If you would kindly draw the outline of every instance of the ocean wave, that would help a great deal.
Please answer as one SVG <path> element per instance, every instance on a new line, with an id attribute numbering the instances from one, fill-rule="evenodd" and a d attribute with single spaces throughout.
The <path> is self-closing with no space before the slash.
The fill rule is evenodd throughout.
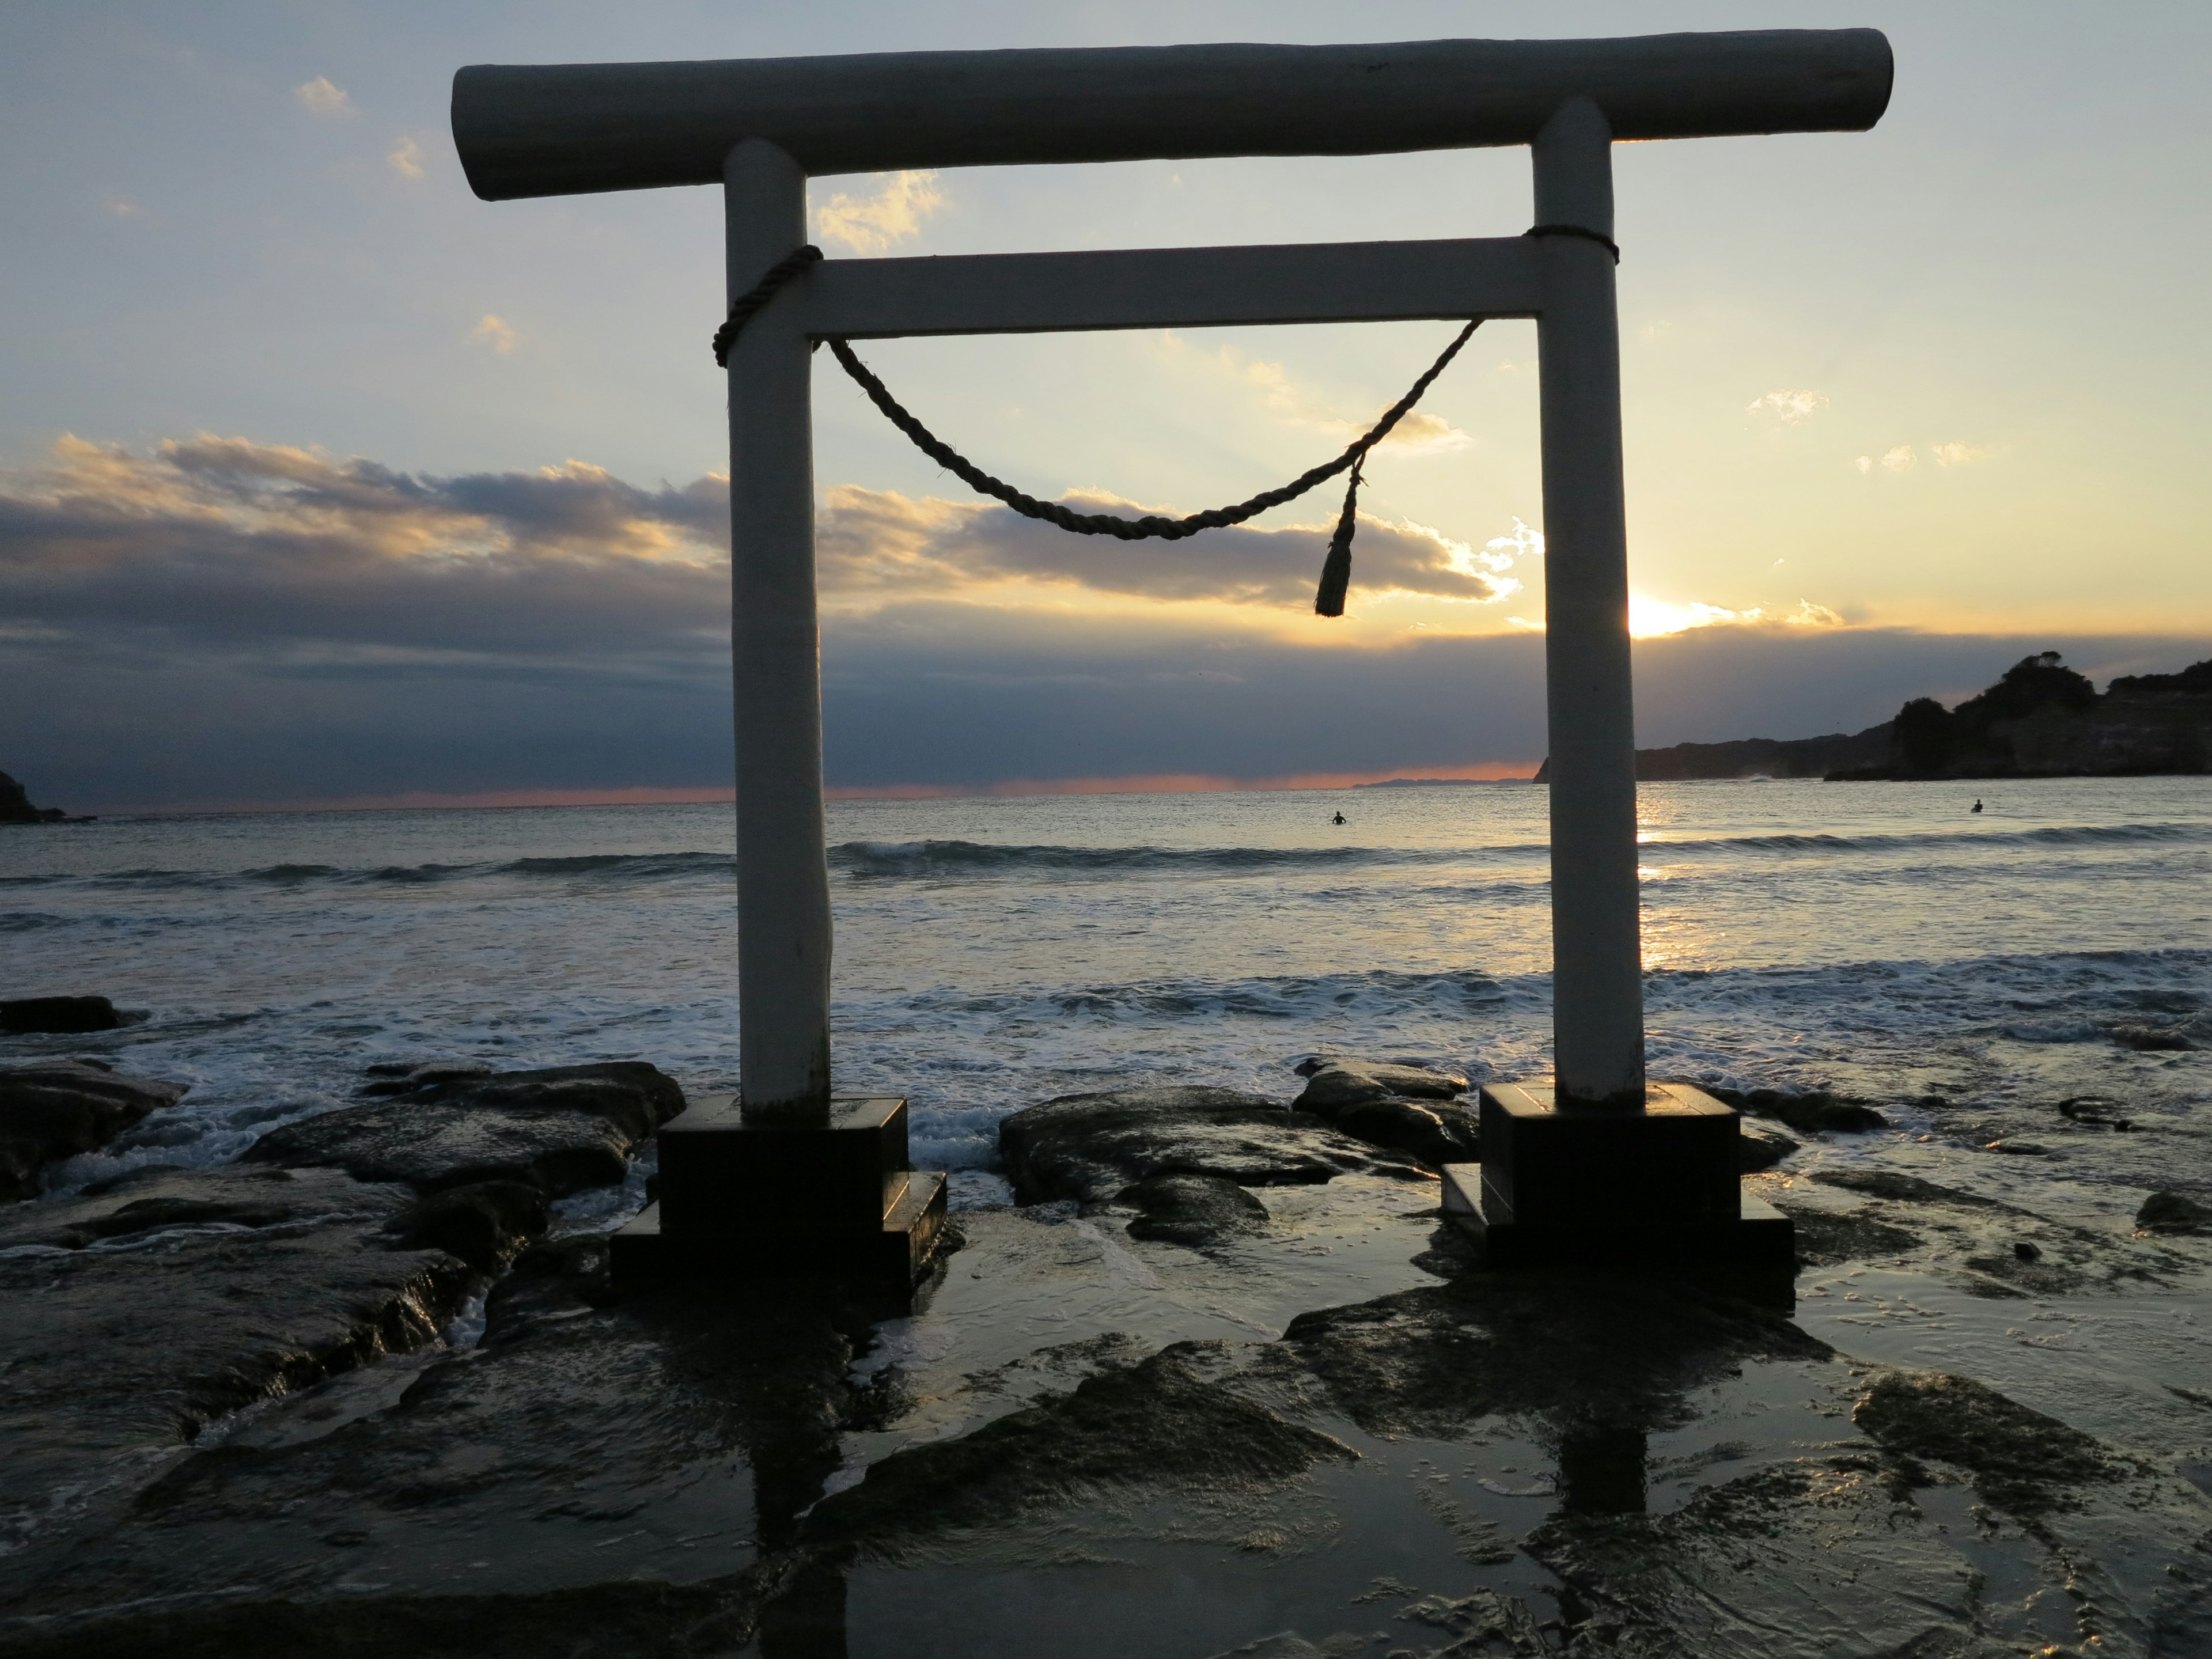
<path id="1" fill-rule="evenodd" d="M 1190 876 L 1433 869 L 1492 861 L 1541 861 L 1549 852 L 1546 842 L 1475 842 L 1448 847 L 1076 846 L 933 839 L 895 842 L 848 841 L 828 848 L 830 868 L 859 878 L 957 880 L 1048 874 L 1060 878 Z M 23 895 L 57 889 L 139 894 L 431 887 L 478 881 L 623 885 L 732 877 L 735 858 L 724 851 L 529 857 L 466 863 L 431 862 L 349 868 L 322 863 L 281 863 L 229 871 L 143 867 L 93 873 L 28 873 L 0 877 L 0 890 Z M 1950 851 L 2212 846 L 2212 823 L 2187 821 L 1901 833 L 1789 833 L 1646 840 L 1638 849 L 1644 863 Z"/>
<path id="2" fill-rule="evenodd" d="M 1639 848 L 1644 857 L 1748 851 L 1786 854 L 1890 851 L 1963 846 L 2026 847 L 2071 847 L 2154 843 L 2212 843 L 2212 822 L 2170 822 L 2146 823 L 2042 827 L 2014 830 L 1946 830 L 1903 834 L 1886 833 L 1849 835 L 1789 833 L 1758 836 L 1644 841 Z"/>
<path id="3" fill-rule="evenodd" d="M 956 839 L 892 842 L 848 842 L 830 848 L 830 865 L 862 877 L 948 876 L 1037 871 L 1110 876 L 1151 872 L 1231 874 L 1295 869 L 1334 869 L 1451 864 L 1475 854 L 1544 851 L 1542 844 L 1500 848 L 1405 849 L 1345 847 L 1323 848 L 1106 847 L 994 844 Z"/>
<path id="4" fill-rule="evenodd" d="M 430 863 L 350 868 L 319 864 L 282 864 L 231 871 L 198 871 L 143 868 L 88 874 L 54 873 L 0 878 L 0 887 L 16 889 L 75 888 L 147 893 L 170 891 L 235 891 L 266 889 L 300 890 L 319 887 L 435 885 L 477 879 L 652 881 L 695 875 L 729 876 L 735 862 L 731 854 L 684 852 L 671 854 L 539 857 L 470 863 Z"/>

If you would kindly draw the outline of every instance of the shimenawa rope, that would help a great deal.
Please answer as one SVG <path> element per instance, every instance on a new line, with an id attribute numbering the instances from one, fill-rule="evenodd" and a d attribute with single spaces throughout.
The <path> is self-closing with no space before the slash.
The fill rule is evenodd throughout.
<path id="1" fill-rule="evenodd" d="M 1328 547 L 1314 607 L 1317 615 L 1341 617 L 1352 571 L 1350 550 L 1357 523 L 1357 500 L 1365 457 L 1412 409 L 1480 325 L 1477 319 L 1468 323 L 1400 400 L 1338 457 L 1279 487 L 1242 502 L 1180 518 L 1086 514 L 1035 498 L 983 471 L 935 435 L 897 401 L 842 337 L 826 339 L 839 363 L 890 422 L 927 454 L 969 484 L 1024 515 L 1075 533 L 1112 536 L 1121 540 L 1185 538 L 1203 530 L 1237 525 L 1303 494 L 1348 468 L 1351 474 L 1342 509 Z M 744 326 L 787 283 L 824 257 L 817 247 L 801 246 L 770 266 L 757 283 L 734 302 L 713 341 L 716 363 L 725 368 L 733 343 Z M 1620 249 L 1610 239 L 1581 226 L 1558 224 L 1534 226 L 1525 236 L 1571 235 L 1598 242 L 1619 261 Z"/>

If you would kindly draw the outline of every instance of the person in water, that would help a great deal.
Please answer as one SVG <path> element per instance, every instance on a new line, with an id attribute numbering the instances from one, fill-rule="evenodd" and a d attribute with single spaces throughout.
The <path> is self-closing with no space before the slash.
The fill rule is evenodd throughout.
<path id="1" fill-rule="evenodd" d="M 1974 814 L 1981 814 L 1984 811 L 1984 805 L 1981 799 L 1978 798 L 1973 804 L 1971 811 Z"/>
<path id="2" fill-rule="evenodd" d="M 1348 821 L 1343 813 L 1340 811 L 1335 812 L 1332 820 L 1334 824 L 1340 826 L 1346 824 Z"/>

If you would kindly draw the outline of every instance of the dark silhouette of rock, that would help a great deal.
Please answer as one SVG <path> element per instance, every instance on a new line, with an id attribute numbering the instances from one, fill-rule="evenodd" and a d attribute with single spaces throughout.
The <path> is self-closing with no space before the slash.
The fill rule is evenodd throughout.
<path id="1" fill-rule="evenodd" d="M 1072 1493 L 1152 1483 L 1201 1480 L 1224 1496 L 1289 1480 L 1321 1462 L 1352 1464 L 1358 1457 L 1343 1442 L 1282 1417 L 1207 1381 L 1192 1362 L 1204 1358 L 1198 1344 L 1177 1344 L 1138 1363 L 1088 1376 L 1070 1393 L 999 1419 L 961 1439 L 910 1448 L 872 1467 L 861 1484 L 823 1500 L 807 1521 L 807 1534 L 823 1542 L 923 1539 L 933 1534 L 995 1523 L 1027 1510 L 1062 1504 Z"/>
<path id="2" fill-rule="evenodd" d="M 0 1215 L 0 1376 L 6 1377 L 5 1454 L 0 1455 L 0 1514 L 95 1528 L 127 1512 L 133 1492 L 216 1419 L 244 1405 L 432 1341 L 461 1304 L 474 1275 L 443 1251 L 392 1250 L 380 1231 L 415 1201 L 406 1188 L 363 1184 L 340 1172 L 233 1166 L 216 1170 L 138 1169 L 67 1201 L 14 1206 Z M 66 1516 L 51 1512 L 54 1492 L 75 1492 Z M 35 1524 L 19 1540 L 34 1554 L 44 1540 Z"/>
<path id="3" fill-rule="evenodd" d="M 2139 1208 L 2135 1223 L 2138 1229 L 2158 1233 L 2174 1234 L 2212 1233 L 2212 1203 L 2175 1190 L 2153 1193 Z"/>
<path id="4" fill-rule="evenodd" d="M 1790 1137 L 1746 1125 L 1740 1125 L 1738 1141 L 1739 1170 L 1743 1173 L 1752 1173 L 1771 1168 L 1801 1148 L 1801 1143 Z"/>
<path id="5" fill-rule="evenodd" d="M 1480 1161 L 1480 1142 L 1476 1115 L 1467 1108 L 1437 1101 L 1391 1099 L 1356 1103 L 1317 1114 L 1334 1129 L 1374 1146 L 1406 1152 L 1432 1168 L 1448 1164 Z"/>
<path id="6" fill-rule="evenodd" d="M 77 1034 L 118 1029 L 131 1022 L 105 996 L 57 996 L 0 1000 L 0 1034 Z"/>
<path id="7" fill-rule="evenodd" d="M 1086 1203 L 1106 1202 L 1127 1187 L 1158 1175 L 1210 1175 L 1243 1186 L 1319 1183 L 1342 1174 L 1406 1164 L 1331 1130 L 1315 1115 L 1291 1112 L 1261 1097 L 1212 1087 L 1154 1087 L 1059 1097 L 1012 1114 L 1000 1123 L 1000 1146 L 1007 1171 L 1022 1202 L 1073 1197 Z"/>
<path id="8" fill-rule="evenodd" d="M 1118 1196 L 1120 1203 L 1137 1205 L 1144 1212 L 1127 1224 L 1127 1231 L 1133 1237 L 1200 1247 L 1238 1237 L 1266 1234 L 1269 1215 L 1263 1204 L 1242 1186 L 1218 1176 L 1186 1175 L 1157 1176 L 1123 1190 Z"/>
<path id="9" fill-rule="evenodd" d="M 1465 1076 L 1405 1061 L 1382 1061 L 1334 1055 L 1318 1055 L 1300 1063 L 1293 1071 L 1309 1080 L 1307 1092 L 1294 1105 L 1294 1109 L 1307 1109 L 1310 1104 L 1348 1103 L 1357 1098 L 1380 1098 L 1385 1095 L 1419 1098 L 1450 1099 L 1467 1091 L 1469 1081 Z"/>
<path id="10" fill-rule="evenodd" d="M 424 1193 L 484 1182 L 520 1182 L 553 1198 L 623 1180 L 632 1150 L 684 1107 L 684 1093 L 672 1079 L 645 1061 L 617 1061 L 490 1074 L 451 1067 L 417 1068 L 409 1075 L 437 1074 L 400 1094 L 325 1114 L 274 1130 L 246 1150 L 244 1161 L 295 1167 L 336 1166 L 363 1181 L 409 1182 Z"/>
<path id="11" fill-rule="evenodd" d="M 1745 1112 L 1772 1118 L 1802 1133 L 1868 1133 L 1891 1127 L 1889 1120 L 1869 1104 L 1822 1091 L 1795 1092 L 1765 1088 L 1743 1091 L 1705 1083 L 1698 1085 L 1715 1097 Z"/>
<path id="12" fill-rule="evenodd" d="M 70 822 L 69 815 L 58 808 L 38 808 L 31 803 L 22 783 L 3 772 L 0 772 L 0 824 L 29 824 Z"/>
<path id="13" fill-rule="evenodd" d="M 2059 653 L 2044 652 L 2021 659 L 1985 690 L 1950 709 L 1929 696 L 1913 697 L 1892 720 L 1859 732 L 1793 739 L 1750 738 L 1714 743 L 1688 743 L 1636 752 L 1636 775 L 1642 782 L 1766 776 L 1850 781 L 2069 775 L 2196 775 L 2212 769 L 2212 659 L 2172 674 L 2117 677 L 2100 697 L 2088 678 L 2064 666 Z M 1534 781 L 1548 781 L 1548 760 Z"/>
<path id="14" fill-rule="evenodd" d="M 1317 1057 L 1295 1068 L 1310 1079 L 1292 1109 L 1314 1114 L 1339 1131 L 1372 1146 L 1406 1152 L 1431 1166 L 1477 1160 L 1480 1152 L 1474 1110 L 1448 1103 L 1468 1087 L 1466 1078 L 1402 1062 L 1385 1062 L 1338 1057 Z"/>
<path id="15" fill-rule="evenodd" d="M 440 1249 L 459 1257 L 480 1272 L 494 1272 L 503 1267 L 549 1225 L 549 1206 L 545 1194 L 534 1185 L 512 1181 L 493 1181 L 445 1188 L 428 1196 L 394 1222 L 392 1230 L 402 1249 Z"/>
<path id="16" fill-rule="evenodd" d="M 2063 1500 L 2060 1488 L 2119 1478 L 2125 1469 L 2092 1437 L 2021 1404 L 1971 1378 L 1944 1373 L 1893 1371 L 1882 1374 L 1857 1404 L 1853 1420 L 1887 1450 L 1913 1462 L 1941 1461 L 1969 1472 L 1978 1492 L 1989 1502 L 2022 1516 L 2041 1513 Z"/>
<path id="17" fill-rule="evenodd" d="M 100 1147 L 152 1111 L 175 1103 L 190 1086 L 117 1073 L 98 1062 L 68 1059 L 0 1071 L 0 1201 L 24 1200 L 38 1194 L 40 1170 L 48 1164 Z"/>
<path id="18" fill-rule="evenodd" d="M 2112 1027 L 2110 1035 L 2119 1046 L 2139 1051 L 2152 1052 L 2195 1050 L 2199 1045 L 2185 1031 L 2171 1028 L 2130 1024 Z"/>

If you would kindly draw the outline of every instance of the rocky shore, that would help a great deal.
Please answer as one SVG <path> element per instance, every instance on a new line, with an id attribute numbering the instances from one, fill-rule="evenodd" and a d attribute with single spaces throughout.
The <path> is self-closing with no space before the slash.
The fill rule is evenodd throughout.
<path id="1" fill-rule="evenodd" d="M 655 1130 L 684 1103 L 678 1081 L 640 1061 L 505 1071 L 450 1063 L 376 1068 L 351 1104 L 270 1129 L 234 1164 L 193 1170 L 152 1166 L 42 1197 L 65 1158 L 172 1107 L 182 1089 L 62 1057 L 0 1071 L 0 1143 L 18 1150 L 0 1243 L 0 1656 L 1128 1656 L 1816 1655 L 2205 1654 L 2212 1635 L 2212 1150 L 2194 1109 L 2075 1099 L 2021 1106 L 1754 1090 L 1741 1096 L 1753 1189 L 1796 1217 L 1802 1255 L 1794 1309 L 1674 1273 L 1487 1272 L 1438 1212 L 1434 1165 L 1480 1157 L 1466 1073 L 1422 1057 L 1286 1056 L 1281 1096 L 1168 1085 L 1060 1097 L 1006 1118 L 1000 1152 L 1016 1202 L 969 1201 L 913 1311 L 781 1298 L 734 1263 L 728 1283 L 624 1293 L 608 1281 L 601 1193 L 641 1192 Z"/>

